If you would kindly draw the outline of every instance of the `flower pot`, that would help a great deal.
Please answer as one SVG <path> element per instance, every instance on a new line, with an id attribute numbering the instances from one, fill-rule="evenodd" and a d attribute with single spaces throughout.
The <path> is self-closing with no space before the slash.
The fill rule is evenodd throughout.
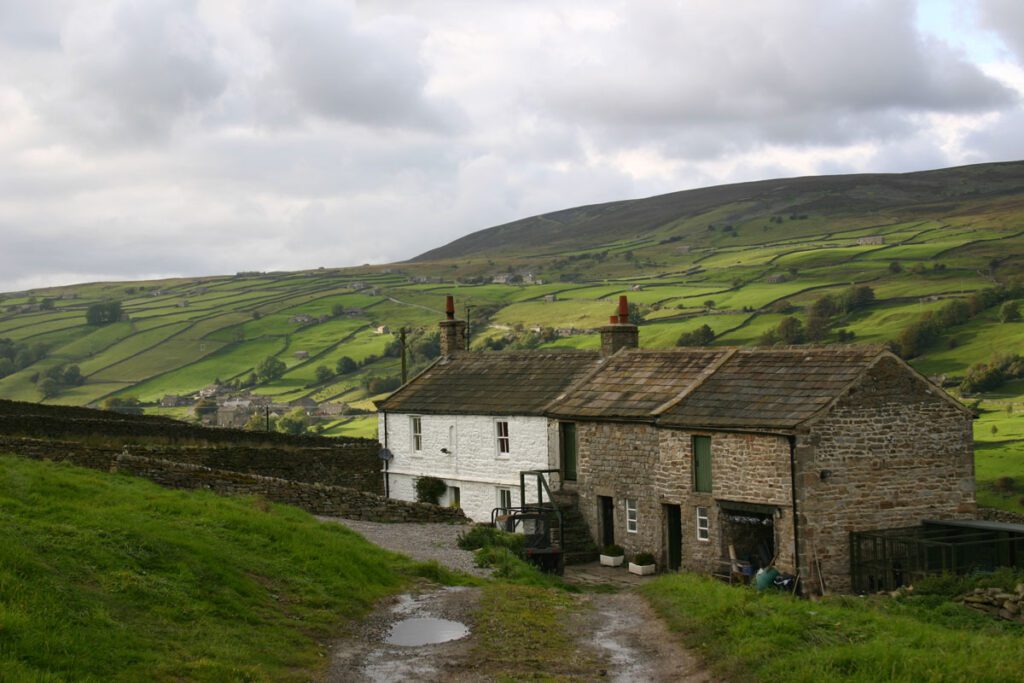
<path id="1" fill-rule="evenodd" d="M 656 565 L 652 564 L 648 565 L 640 565 L 630 562 L 628 568 L 631 573 L 642 576 L 655 574 L 656 569 Z"/>
<path id="2" fill-rule="evenodd" d="M 621 566 L 624 561 L 624 555 L 611 556 L 602 554 L 599 557 L 601 566 L 616 567 Z"/>

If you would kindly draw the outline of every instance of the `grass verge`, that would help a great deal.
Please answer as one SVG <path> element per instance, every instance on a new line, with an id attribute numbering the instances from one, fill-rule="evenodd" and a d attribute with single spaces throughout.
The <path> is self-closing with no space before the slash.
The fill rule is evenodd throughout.
<path id="1" fill-rule="evenodd" d="M 216 681 L 308 680 L 325 665 L 325 643 L 370 609 L 376 599 L 401 589 L 413 575 L 453 583 L 454 576 L 437 566 L 417 564 L 376 547 L 340 525 L 322 524 L 298 509 L 270 504 L 260 498 L 225 498 L 206 493 L 167 490 L 143 480 L 5 456 L 0 458 L 0 680 L 23 681 L 91 680 Z"/>
<path id="2" fill-rule="evenodd" d="M 898 599 L 836 596 L 815 603 L 777 594 L 760 594 L 745 588 L 731 587 L 703 576 L 679 574 L 662 577 L 642 587 L 642 592 L 673 631 L 680 632 L 688 646 L 699 652 L 718 674 L 735 680 L 784 682 L 823 681 L 1020 681 L 1022 673 L 1020 654 L 1024 645 L 1024 627 L 1010 622 L 1000 622 L 974 613 L 940 595 L 911 595 Z"/>

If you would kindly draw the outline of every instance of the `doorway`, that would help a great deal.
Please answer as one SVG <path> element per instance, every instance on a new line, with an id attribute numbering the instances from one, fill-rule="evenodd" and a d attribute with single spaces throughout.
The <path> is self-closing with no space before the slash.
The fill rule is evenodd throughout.
<path id="1" fill-rule="evenodd" d="M 606 496 L 597 496 L 601 546 L 613 545 L 615 543 L 614 524 L 614 502 L 612 497 Z"/>
<path id="2" fill-rule="evenodd" d="M 681 568 L 682 552 L 682 526 L 681 509 L 679 505 L 665 504 L 664 511 L 667 557 L 668 568 L 673 571 L 677 571 Z"/>
<path id="3" fill-rule="evenodd" d="M 577 477 L 577 460 L 576 427 L 575 423 L 564 422 L 559 424 L 560 432 L 560 439 L 562 462 L 562 478 L 566 481 L 576 481 Z"/>

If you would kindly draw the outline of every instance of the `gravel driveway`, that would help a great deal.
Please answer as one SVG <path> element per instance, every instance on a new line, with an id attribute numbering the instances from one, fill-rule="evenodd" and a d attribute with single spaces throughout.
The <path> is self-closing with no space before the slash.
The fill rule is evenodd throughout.
<path id="1" fill-rule="evenodd" d="M 336 517 L 319 516 L 320 521 L 341 524 L 361 535 L 370 542 L 383 548 L 406 555 L 416 560 L 427 561 L 433 560 L 451 569 L 482 577 L 490 576 L 491 570 L 475 567 L 473 552 L 459 549 L 455 543 L 459 534 L 471 528 L 471 526 L 442 523 L 383 523 L 353 520 Z"/>

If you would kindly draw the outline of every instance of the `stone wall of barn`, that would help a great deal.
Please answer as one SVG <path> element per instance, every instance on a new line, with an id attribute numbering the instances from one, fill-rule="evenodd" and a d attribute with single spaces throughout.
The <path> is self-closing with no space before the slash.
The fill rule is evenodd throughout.
<path id="1" fill-rule="evenodd" d="M 817 575 L 815 561 L 820 563 L 827 591 L 850 591 L 849 532 L 918 525 L 923 519 L 972 518 L 975 511 L 972 417 L 942 396 L 942 390 L 910 372 L 896 358 L 884 357 L 843 398 L 796 441 L 798 505 L 800 520 L 800 553 L 806 587 L 814 587 Z"/>
<path id="2" fill-rule="evenodd" d="M 680 505 L 683 529 L 683 567 L 694 571 L 713 572 L 722 568 L 721 562 L 728 557 L 729 536 L 725 533 L 723 506 L 728 508 L 728 502 L 747 503 L 772 508 L 774 545 L 777 556 L 776 565 L 781 571 L 794 572 L 793 520 L 788 438 L 778 435 L 659 429 L 660 443 L 660 461 L 654 473 L 657 493 L 661 503 Z M 711 437 L 711 493 L 694 492 L 693 457 L 693 437 L 698 435 Z M 697 507 L 708 508 L 710 524 L 708 541 L 699 539 L 697 525 Z"/>

